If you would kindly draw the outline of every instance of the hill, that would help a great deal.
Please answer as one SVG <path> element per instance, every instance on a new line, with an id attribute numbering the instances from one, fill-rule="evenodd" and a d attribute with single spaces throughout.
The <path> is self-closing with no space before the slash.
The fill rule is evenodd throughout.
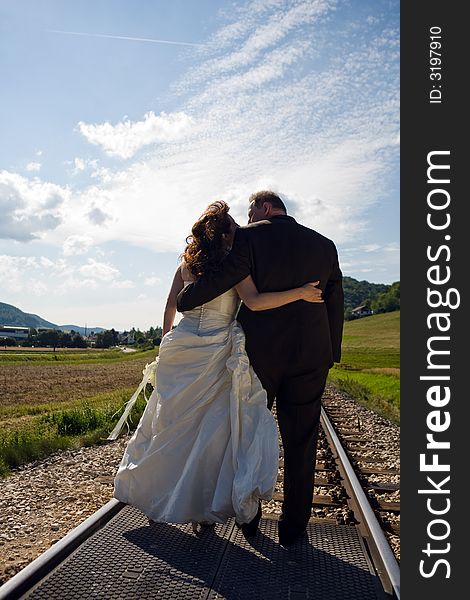
<path id="1" fill-rule="evenodd" d="M 105 328 L 99 327 L 88 327 L 86 328 L 81 326 L 75 325 L 65 324 L 67 325 L 58 325 L 54 327 L 58 329 L 64 331 L 74 331 L 82 335 L 89 334 L 92 332 L 97 333 L 105 332 Z"/>
<path id="2" fill-rule="evenodd" d="M 38 327 L 47 327 L 57 329 L 58 326 L 32 313 L 26 313 L 14 306 L 4 303 L 0 303 L 0 324 L 9 326 Z"/>
<path id="3" fill-rule="evenodd" d="M 0 302 L 0 325 L 8 326 L 31 327 L 36 328 L 41 327 L 66 331 L 73 330 L 82 334 L 85 334 L 85 328 L 75 325 L 58 325 L 48 321 L 35 314 L 24 312 L 12 305 Z M 101 332 L 105 330 L 100 327 L 92 328 L 87 326 L 87 331 Z"/>
<path id="4" fill-rule="evenodd" d="M 345 312 L 363 304 L 367 301 L 371 301 L 373 299 L 379 294 L 388 291 L 391 286 L 386 284 L 378 284 L 369 282 L 364 280 L 359 281 L 351 277 L 343 276 L 343 286 L 345 302 Z"/>
<path id="5" fill-rule="evenodd" d="M 400 311 L 392 312 L 374 315 L 352 321 L 346 322 L 344 326 L 341 364 L 356 369 L 379 367 L 384 368 L 400 368 Z"/>
<path id="6" fill-rule="evenodd" d="M 369 316 L 357 320 L 345 322 L 343 338 L 341 362 L 330 369 L 329 380 L 345 391 L 359 402 L 399 424 L 400 390 L 400 310 L 386 313 Z"/>

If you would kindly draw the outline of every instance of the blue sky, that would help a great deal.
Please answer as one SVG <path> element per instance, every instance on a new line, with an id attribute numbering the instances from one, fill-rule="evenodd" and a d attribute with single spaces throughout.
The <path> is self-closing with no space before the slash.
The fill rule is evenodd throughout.
<path id="1" fill-rule="evenodd" d="M 293 217 L 336 241 L 344 275 L 387 284 L 399 279 L 399 1 L 374 0 L 292 0 L 212 1 L 84 0 L 75 3 L 61 0 L 1 0 L 0 5 L 0 70 L 2 82 L 0 121 L 0 299 L 54 322 L 122 329 L 160 324 L 166 296 L 190 227 L 211 200 L 226 199 L 237 222 L 245 223 L 249 193 L 268 187 L 282 194 Z"/>

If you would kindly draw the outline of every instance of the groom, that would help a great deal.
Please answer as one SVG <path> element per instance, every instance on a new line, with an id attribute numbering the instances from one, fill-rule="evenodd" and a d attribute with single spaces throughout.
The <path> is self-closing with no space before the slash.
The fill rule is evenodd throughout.
<path id="1" fill-rule="evenodd" d="M 259 292 L 280 291 L 301 286 L 310 281 L 320 280 L 324 303 L 295 302 L 275 309 L 254 312 L 242 305 L 237 319 L 245 332 L 247 353 L 253 367 L 267 393 L 270 410 L 276 398 L 277 415 L 284 451 L 284 498 L 279 525 L 279 541 L 284 547 L 294 544 L 305 532 L 311 513 L 321 399 L 329 368 L 340 359 L 343 322 L 343 301 L 342 278 L 334 243 L 317 232 L 299 224 L 287 212 L 283 201 L 271 191 L 261 191 L 249 196 L 248 226 L 237 229 L 231 251 L 224 261 L 222 270 L 216 275 L 204 276 L 181 291 L 178 297 L 178 310 L 183 313 L 207 302 L 223 293 L 251 274 Z M 261 507 L 254 520 L 242 527 L 246 537 L 255 535 L 261 515 Z"/>

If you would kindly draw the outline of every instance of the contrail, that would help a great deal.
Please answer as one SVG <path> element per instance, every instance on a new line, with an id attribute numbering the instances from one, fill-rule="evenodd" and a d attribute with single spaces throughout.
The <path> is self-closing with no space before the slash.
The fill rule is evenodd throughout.
<path id="1" fill-rule="evenodd" d="M 72 35 L 103 38 L 126 40 L 144 42 L 164 44 L 179 45 L 198 47 L 203 46 L 203 44 L 186 42 L 165 40 L 159 39 L 146 38 L 123 36 L 112 35 L 104 34 L 98 34 L 79 32 L 56 30 L 45 30 L 50 33 L 55 33 Z"/>

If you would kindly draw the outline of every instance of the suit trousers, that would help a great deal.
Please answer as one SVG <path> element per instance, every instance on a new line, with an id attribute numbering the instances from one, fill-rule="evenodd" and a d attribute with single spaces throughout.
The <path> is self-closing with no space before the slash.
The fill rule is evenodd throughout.
<path id="1" fill-rule="evenodd" d="M 278 421 L 284 453 L 284 496 L 279 527 L 280 535 L 296 536 L 305 530 L 311 515 L 319 422 L 321 409 L 321 399 L 325 386 L 329 368 L 324 366 L 311 370 L 284 372 L 281 365 L 266 364 L 262 357 L 259 361 L 255 355 L 250 361 L 268 395 L 268 408 L 272 409 L 275 400 Z"/>

